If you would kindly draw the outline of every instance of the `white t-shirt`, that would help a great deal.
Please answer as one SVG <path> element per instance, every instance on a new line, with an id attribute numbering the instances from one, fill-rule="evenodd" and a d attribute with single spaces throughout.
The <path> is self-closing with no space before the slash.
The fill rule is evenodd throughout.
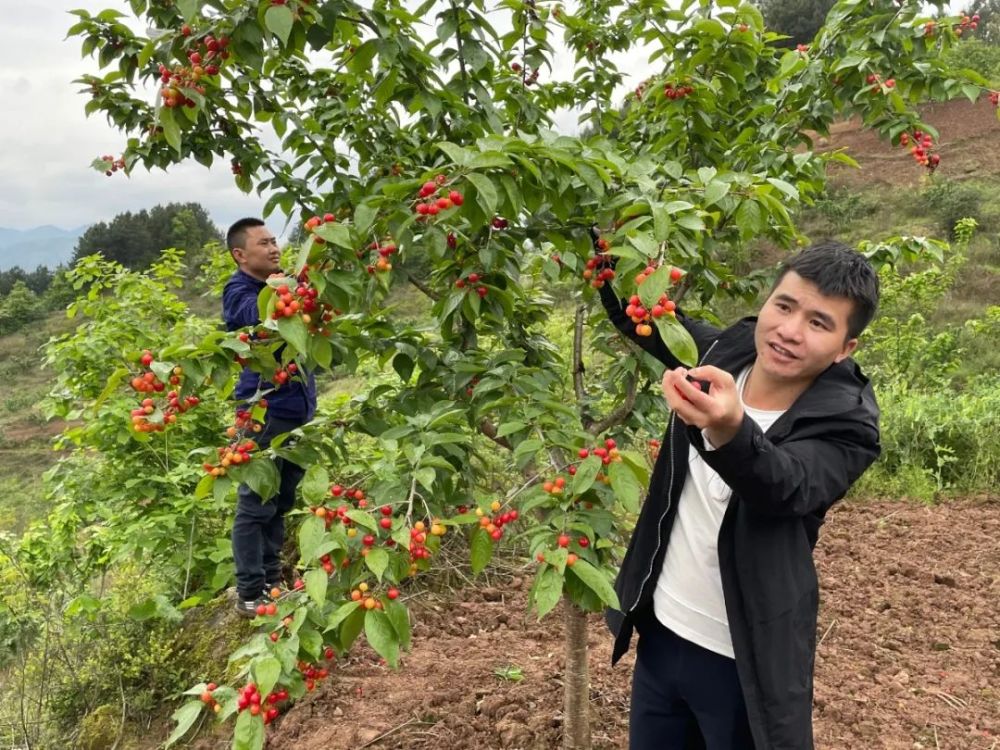
<path id="1" fill-rule="evenodd" d="M 732 490 L 692 446 L 689 451 L 689 472 L 680 496 L 676 517 L 671 530 L 666 553 L 654 593 L 654 612 L 660 622 L 681 637 L 715 653 L 734 658 L 734 654 L 723 594 L 717 546 L 719 532 Z M 765 431 L 785 412 L 754 409 L 743 403 L 744 412 Z M 741 398 L 751 367 L 746 367 L 736 379 Z"/>

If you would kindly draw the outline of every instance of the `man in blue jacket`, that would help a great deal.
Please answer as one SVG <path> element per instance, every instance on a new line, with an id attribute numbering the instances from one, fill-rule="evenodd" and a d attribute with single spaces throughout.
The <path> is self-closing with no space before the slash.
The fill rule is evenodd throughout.
<path id="1" fill-rule="evenodd" d="M 615 635 L 614 662 L 628 649 L 633 629 L 639 632 L 630 714 L 630 750 L 812 750 L 813 740 L 811 717 L 818 595 L 812 552 L 826 513 L 880 454 L 878 409 L 871 385 L 850 356 L 878 304 L 878 277 L 865 257 L 838 242 L 818 243 L 785 261 L 759 315 L 722 330 L 677 314 L 698 345 L 699 366 L 685 370 L 658 336 L 640 337 L 609 285 L 601 290 L 602 300 L 615 326 L 667 366 L 662 385 L 671 413 L 647 496 L 615 585 L 622 609 L 608 611 L 608 621 Z"/>
<path id="2" fill-rule="evenodd" d="M 284 542 L 284 516 L 294 505 L 296 489 L 304 473 L 301 467 L 279 458 L 280 488 L 273 498 L 262 498 L 245 485 L 239 485 L 237 508 L 232 530 L 232 547 L 236 570 L 238 615 L 254 618 L 258 606 L 268 600 L 270 590 L 281 583 L 280 553 Z M 270 275 L 280 272 L 280 251 L 275 237 L 260 219 L 244 218 L 233 224 L 227 232 L 227 246 L 238 267 L 225 285 L 223 296 L 223 317 L 228 331 L 259 325 L 258 296 Z M 268 405 L 263 431 L 254 437 L 261 448 L 267 447 L 275 436 L 288 432 L 310 421 L 316 411 L 316 386 L 312 374 L 303 378 L 301 373 L 280 386 L 267 382 L 250 369 L 244 367 L 235 390 L 235 398 L 243 404 L 265 397 Z"/>

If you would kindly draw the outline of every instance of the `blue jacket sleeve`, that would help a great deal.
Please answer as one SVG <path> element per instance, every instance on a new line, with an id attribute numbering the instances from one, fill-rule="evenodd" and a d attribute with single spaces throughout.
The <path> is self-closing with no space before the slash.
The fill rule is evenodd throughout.
<path id="1" fill-rule="evenodd" d="M 228 330 L 232 331 L 243 327 L 256 325 L 260 322 L 257 303 L 258 299 L 258 292 L 252 286 L 236 283 L 229 283 L 225 287 L 223 295 L 223 313 L 224 321 Z"/>

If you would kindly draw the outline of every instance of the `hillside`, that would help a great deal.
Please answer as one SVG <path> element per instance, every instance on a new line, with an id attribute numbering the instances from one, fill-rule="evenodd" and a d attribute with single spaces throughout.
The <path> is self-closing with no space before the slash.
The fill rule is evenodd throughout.
<path id="1" fill-rule="evenodd" d="M 1000 119 L 988 100 L 983 98 L 974 104 L 965 99 L 924 105 L 922 113 L 927 122 L 938 130 L 940 135 L 936 150 L 942 157 L 935 176 L 939 179 L 952 180 L 1000 178 L 1000 152 L 995 148 L 1000 139 Z M 816 140 L 817 150 L 842 149 L 861 164 L 860 170 L 837 165 L 831 172 L 831 184 L 835 187 L 848 187 L 855 190 L 867 190 L 884 187 L 915 188 L 927 181 L 927 171 L 915 163 L 908 148 L 890 145 L 872 132 L 862 130 L 860 120 L 855 118 L 834 125 L 829 137 Z"/>
<path id="2" fill-rule="evenodd" d="M 0 227 L 0 272 L 17 266 L 29 272 L 40 266 L 46 266 L 51 269 L 71 259 L 78 239 L 87 227 L 80 227 L 68 230 L 49 225 L 24 230 L 19 230 Z"/>

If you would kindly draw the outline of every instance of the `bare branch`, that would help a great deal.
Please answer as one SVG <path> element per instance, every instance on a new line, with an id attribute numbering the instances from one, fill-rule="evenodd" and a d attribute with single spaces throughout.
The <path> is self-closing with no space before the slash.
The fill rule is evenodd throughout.
<path id="1" fill-rule="evenodd" d="M 514 448 L 509 441 L 504 437 L 497 437 L 497 427 L 486 418 L 483 418 L 480 423 L 479 427 L 481 432 L 496 443 L 510 450 Z"/>
<path id="2" fill-rule="evenodd" d="M 581 303 L 576 307 L 575 318 L 573 352 L 573 380 L 577 401 L 581 409 L 587 397 L 583 380 L 584 371 L 583 358 L 583 329 L 586 307 Z"/>
<path id="3" fill-rule="evenodd" d="M 637 362 L 635 370 L 630 376 L 626 388 L 626 396 L 624 401 L 621 405 L 602 420 L 598 421 L 590 426 L 589 430 L 593 435 L 598 435 L 613 427 L 622 423 L 630 414 L 634 406 L 637 394 L 641 364 Z"/>
<path id="4" fill-rule="evenodd" d="M 421 280 L 412 275 L 409 275 L 409 281 L 420 291 L 432 300 L 437 301 L 440 299 L 440 295 L 435 292 Z"/>

